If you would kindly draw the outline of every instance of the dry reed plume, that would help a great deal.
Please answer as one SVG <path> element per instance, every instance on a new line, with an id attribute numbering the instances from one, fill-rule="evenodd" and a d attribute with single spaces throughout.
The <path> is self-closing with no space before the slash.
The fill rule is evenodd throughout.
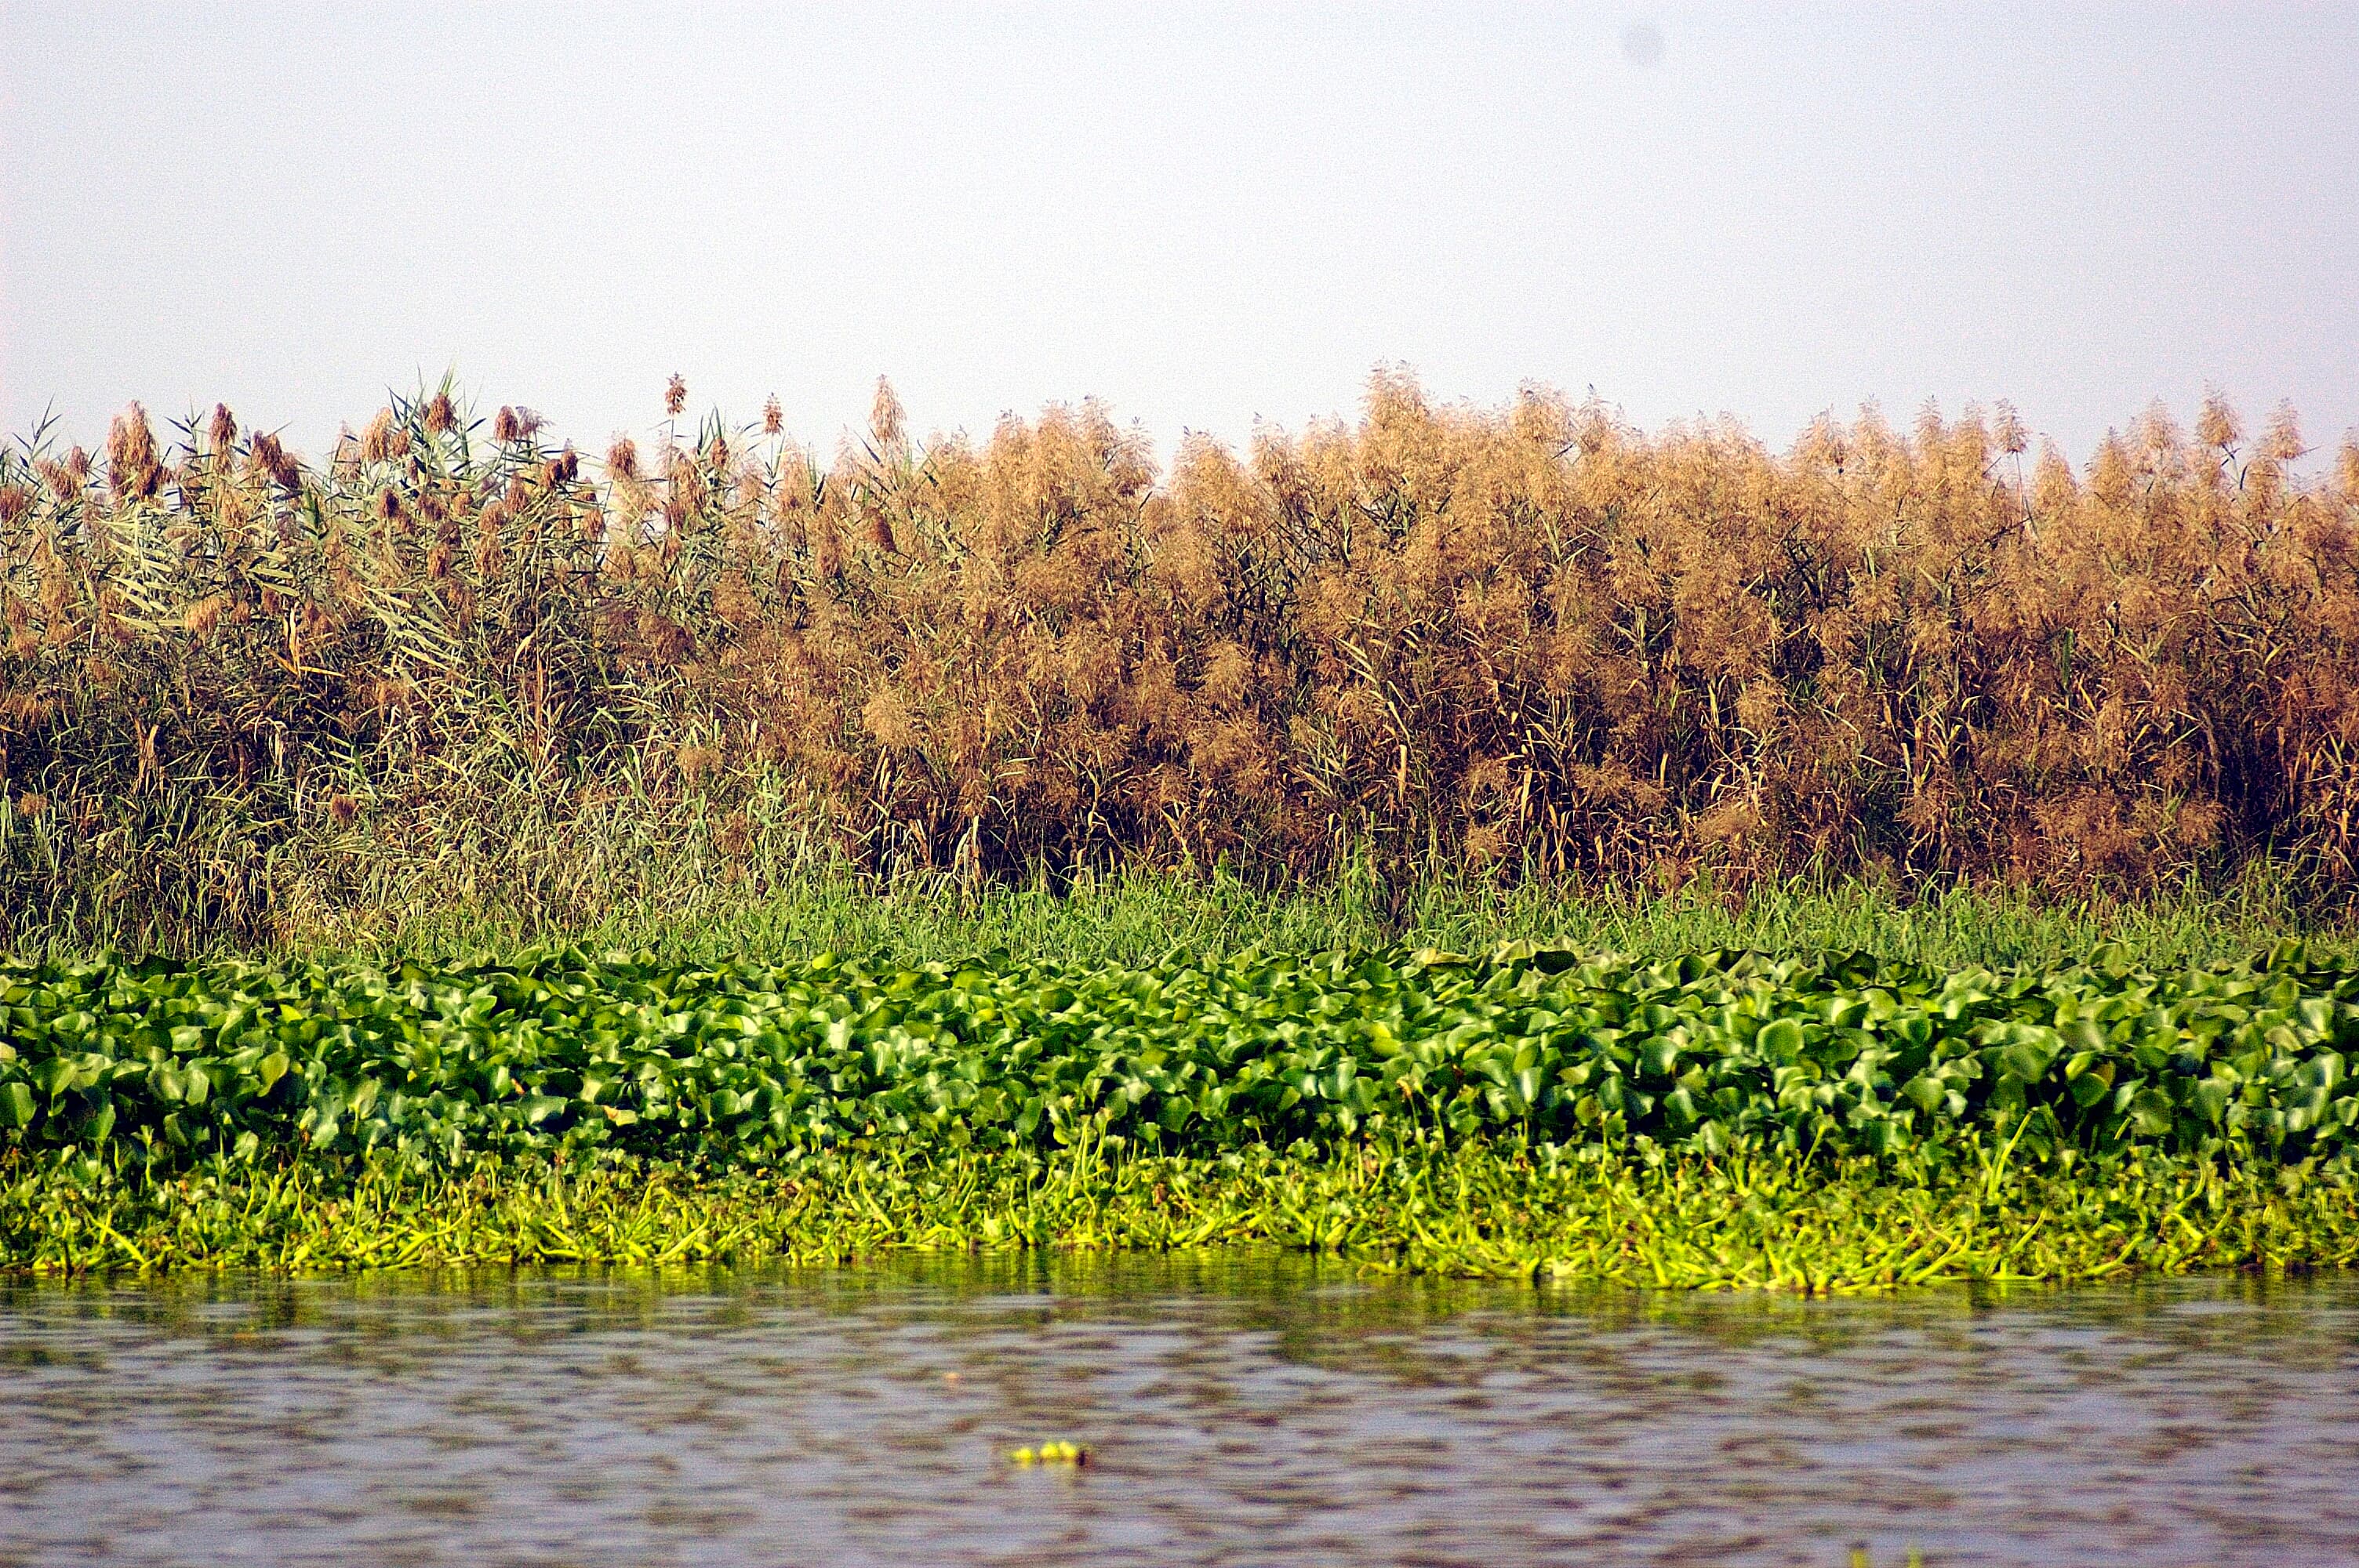
<path id="1" fill-rule="evenodd" d="M 2228 874 L 2266 854 L 2328 893 L 2352 886 L 2359 838 L 2359 446 L 2319 483 L 2288 478 L 2301 442 L 2288 414 L 2254 439 L 2214 401 L 2190 435 L 2153 410 L 2077 471 L 2051 449 L 2031 458 L 2013 414 L 1817 425 L 1782 456 L 1728 424 L 1638 433 L 1599 406 L 1534 390 L 1502 410 L 1436 406 L 1407 378 L 1379 375 L 1359 424 L 1261 436 L 1246 456 L 1191 440 L 1169 476 L 1094 404 L 1005 423 L 985 440 L 916 440 L 881 383 L 871 431 L 823 465 L 764 419 L 588 465 L 523 408 L 471 420 L 444 388 L 385 408 L 312 470 L 222 408 L 162 443 L 136 405 L 113 427 L 103 462 L 32 437 L 0 460 L 0 874 L 16 933 L 104 913 L 157 941 L 211 932 L 268 935 L 386 896 L 389 864 L 429 865 L 447 896 L 594 901 L 628 860 L 690 843 L 712 876 L 756 876 L 785 835 L 881 870 L 920 865 L 981 876 L 1137 860 L 1317 875 L 1357 856 L 1396 874 L 1444 861 L 1512 877 L 1664 883 L 1708 868 L 1731 884 L 1810 868 L 2080 889 Z"/>

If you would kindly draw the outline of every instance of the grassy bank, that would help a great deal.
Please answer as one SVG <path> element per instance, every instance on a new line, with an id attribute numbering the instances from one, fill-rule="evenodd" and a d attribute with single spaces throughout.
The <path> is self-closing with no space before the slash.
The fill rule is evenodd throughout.
<path id="1" fill-rule="evenodd" d="M 223 928 L 179 947 L 196 957 L 443 964 L 507 957 L 549 944 L 641 953 L 669 963 L 789 962 L 823 951 L 898 964 L 956 963 L 989 952 L 1025 961 L 1143 967 L 1176 950 L 1214 958 L 1252 949 L 1298 953 L 1404 946 L 1484 954 L 1509 941 L 1655 958 L 1720 948 L 1792 954 L 1841 951 L 1945 968 L 2068 964 L 2111 945 L 2150 969 L 2240 959 L 2295 937 L 2320 956 L 2359 952 L 2359 931 L 2347 906 L 2317 899 L 2260 868 L 2223 888 L 2192 884 L 2127 897 L 1967 886 L 1908 890 L 1879 881 L 1813 877 L 1759 882 L 1739 892 L 1703 875 L 1670 892 L 1507 883 L 1445 871 L 1408 882 L 1387 882 L 1360 862 L 1339 876 L 1267 885 L 1220 871 L 1190 874 L 1141 868 L 1009 883 L 919 872 L 875 877 L 837 859 L 785 861 L 758 887 L 729 880 L 715 861 L 644 847 L 634 888 L 585 904 L 517 903 L 469 881 L 461 864 L 411 898 L 365 904 L 269 940 Z M 21 925 L 0 951 L 27 960 L 152 951 L 133 930 L 38 922 L 20 910 Z"/>
<path id="2" fill-rule="evenodd" d="M 1907 892 L 1883 881 L 1807 878 L 1757 883 L 1739 892 L 1703 876 L 1669 892 L 1519 884 L 1443 874 L 1392 884 L 1356 866 L 1339 877 L 1268 887 L 1221 873 L 1189 875 L 1138 870 L 1012 885 L 915 873 L 878 880 L 837 864 L 797 873 L 762 893 L 686 877 L 658 896 L 606 904 L 587 919 L 554 922 L 547 911 L 445 901 L 413 910 L 386 909 L 341 930 L 341 939 L 262 948 L 261 955 L 438 963 L 513 954 L 538 942 L 643 952 L 668 963 L 788 962 L 824 951 L 898 964 L 958 963 L 981 953 L 1003 953 L 1018 961 L 1143 967 L 1176 950 L 1213 958 L 1252 950 L 1295 954 L 1398 946 L 1482 954 L 1511 942 L 1657 959 L 1716 949 L 1803 955 L 1837 950 L 1941 968 L 2069 965 L 2108 945 L 2152 970 L 2251 957 L 2293 937 L 2321 957 L 2359 951 L 2359 929 L 2343 907 L 2307 898 L 2285 881 L 2256 871 L 2223 889 L 2193 885 L 2127 898 L 1959 886 Z M 28 951 L 82 956 L 88 945 L 35 942 Z"/>

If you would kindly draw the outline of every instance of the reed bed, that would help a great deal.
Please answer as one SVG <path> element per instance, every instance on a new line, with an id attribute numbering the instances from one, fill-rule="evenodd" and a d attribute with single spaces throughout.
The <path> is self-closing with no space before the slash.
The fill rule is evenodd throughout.
<path id="1" fill-rule="evenodd" d="M 2305 901 L 2345 895 L 2359 852 L 2359 446 L 2314 483 L 2288 477 L 2302 440 L 2285 413 L 2254 438 L 2215 401 L 2187 432 L 2152 410 L 2079 467 L 2030 444 L 2011 412 L 1816 425 L 1782 454 L 1725 423 L 1638 432 L 1602 406 L 1533 389 L 1501 409 L 1443 406 L 1385 374 L 1355 423 L 1260 434 L 1245 453 L 1191 439 L 1160 475 L 1141 438 L 1091 404 L 1005 422 L 984 439 L 916 438 L 886 387 L 867 432 L 823 460 L 766 417 L 741 429 L 715 419 L 587 460 L 516 408 L 472 418 L 446 387 L 392 401 L 313 467 L 223 409 L 159 435 L 134 406 L 95 456 L 34 431 L 0 460 L 0 942 L 175 947 L 352 940 L 455 908 L 575 928 L 612 912 L 758 900 L 831 870 L 973 887 L 1148 868 L 1278 886 L 1356 874 L 1390 890 L 1444 862 L 1474 882 L 1640 890 L 1864 876 L 1903 890 L 1966 883 L 2070 898 L 2225 885 L 2262 866 Z"/>

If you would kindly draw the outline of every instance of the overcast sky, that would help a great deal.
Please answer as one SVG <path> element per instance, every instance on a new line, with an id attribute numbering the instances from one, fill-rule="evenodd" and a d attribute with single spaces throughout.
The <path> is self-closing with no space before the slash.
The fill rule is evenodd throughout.
<path id="1" fill-rule="evenodd" d="M 2006 398 L 2077 455 L 2159 395 L 2184 413 L 2217 382 L 2258 422 L 2288 397 L 2321 449 L 2359 420 L 2359 5 L 1641 6 L 1554 4 L 1325 6 L 779 5 L 127 5 L 0 0 L 0 426 L 19 433 L 52 406 L 71 438 L 92 442 L 129 398 L 172 416 L 221 400 L 316 451 L 339 423 L 452 367 L 483 405 L 527 403 L 586 447 L 657 419 L 668 374 L 741 420 L 777 393 L 793 429 L 829 449 L 889 373 L 919 427 L 986 431 L 1002 412 L 1098 395 L 1169 449 L 1184 427 L 1244 441 L 1255 424 L 1351 413 L 1378 362 L 1406 362 L 1438 397 L 1499 401 L 1527 379 L 1599 393 L 1644 425 L 1727 410 L 1781 447 L 1818 411 Z"/>

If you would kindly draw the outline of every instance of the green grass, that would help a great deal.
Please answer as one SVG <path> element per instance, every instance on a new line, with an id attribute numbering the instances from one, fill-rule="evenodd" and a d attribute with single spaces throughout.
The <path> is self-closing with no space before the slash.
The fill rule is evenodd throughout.
<path id="1" fill-rule="evenodd" d="M 2125 944 L 2151 968 L 2240 957 L 2297 935 L 2321 951 L 2359 949 L 2351 910 L 2307 899 L 2288 877 L 2258 861 L 2232 885 L 2187 887 L 2136 898 L 2066 898 L 2004 888 L 1908 890 L 1854 879 L 1757 883 L 1741 898 L 1704 879 L 1669 893 L 1521 885 L 1441 873 L 1416 887 L 1392 887 L 1361 868 L 1327 881 L 1266 886 L 1224 873 L 1136 870 L 972 885 L 939 872 L 869 877 L 827 851 L 795 803 L 766 794 L 749 808 L 752 847 L 736 861 L 715 849 L 715 826 L 690 809 L 655 824 L 610 802 L 614 817 L 559 823 L 535 799 L 492 785 L 470 815 L 345 828 L 333 839 L 277 846 L 254 873 L 276 888 L 269 939 L 218 911 L 156 907 L 132 879 L 63 887 L 71 835 L 48 818 L 27 821 L 0 802 L 0 860 L 17 867 L 26 896 L 0 907 L 0 952 L 72 958 L 103 950 L 444 962 L 555 941 L 650 951 L 668 961 L 788 960 L 821 949 L 897 962 L 952 961 L 994 949 L 1022 958 L 1141 965 L 1177 946 L 1206 954 L 1427 946 L 1478 952 L 1514 939 L 1654 957 L 1723 946 L 1782 951 L 1852 950 L 1946 968 L 2065 962 L 2108 940 Z M 219 878 L 255 857 L 226 842 L 205 851 Z M 141 864 L 163 851 L 143 842 L 119 848 Z"/>
<path id="2" fill-rule="evenodd" d="M 1392 889 L 1365 875 L 1270 889 L 1227 875 L 1130 871 L 1016 887 L 929 875 L 877 880 L 797 855 L 784 858 L 785 872 L 750 893 L 689 852 L 677 875 L 594 904 L 596 916 L 561 914 L 581 907 L 481 903 L 448 881 L 441 900 L 400 903 L 321 925 L 303 940 L 255 947 L 213 945 L 199 952 L 439 962 L 501 956 L 552 941 L 647 952 L 669 963 L 786 962 L 824 950 L 894 963 L 952 962 L 995 950 L 1022 960 L 1141 966 L 1176 948 L 1215 957 L 1253 949 L 1297 953 L 1400 945 L 1481 952 L 1510 940 L 1653 957 L 1724 947 L 1779 952 L 1854 951 L 1944 968 L 2071 963 L 2104 943 L 2120 944 L 2149 968 L 2236 959 L 2299 935 L 2321 954 L 2359 951 L 2359 930 L 2348 911 L 2302 901 L 2288 882 L 2257 872 L 2223 890 L 2191 887 L 2153 897 L 2061 899 L 2004 889 L 1903 890 L 1842 879 L 1762 884 L 1740 898 L 1704 880 L 1664 895 L 1438 878 L 1413 888 Z M 41 930 L 16 944 L 25 957 L 85 957 L 105 944 Z"/>

